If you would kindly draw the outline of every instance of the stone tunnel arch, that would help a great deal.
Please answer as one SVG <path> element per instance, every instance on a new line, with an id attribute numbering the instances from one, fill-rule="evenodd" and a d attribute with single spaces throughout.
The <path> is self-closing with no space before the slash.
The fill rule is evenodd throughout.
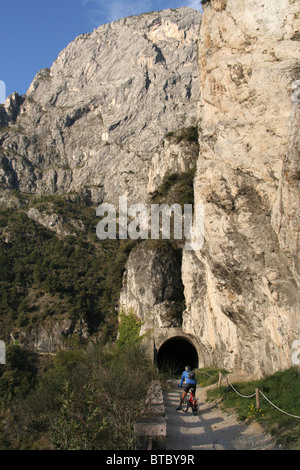
<path id="1" fill-rule="evenodd" d="M 193 344 L 187 337 L 181 336 L 175 336 L 168 339 L 161 345 L 157 351 L 156 356 L 156 363 L 159 370 L 171 368 L 174 372 L 179 373 L 183 371 L 186 365 L 190 365 L 192 369 L 198 368 L 199 360 L 198 353 L 196 348 Z"/>

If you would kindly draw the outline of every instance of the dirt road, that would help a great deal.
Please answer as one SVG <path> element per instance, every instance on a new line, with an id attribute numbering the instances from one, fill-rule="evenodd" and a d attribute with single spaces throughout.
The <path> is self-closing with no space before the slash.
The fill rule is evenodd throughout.
<path id="1" fill-rule="evenodd" d="M 198 416 L 193 416 L 191 409 L 186 413 L 182 411 L 176 411 L 180 398 L 181 391 L 178 387 L 177 382 L 171 381 L 164 395 L 166 409 L 167 425 L 167 439 L 166 446 L 167 450 L 270 450 L 275 449 L 275 444 L 271 436 L 263 432 L 259 426 L 254 423 L 247 425 L 239 421 L 233 415 L 228 415 L 217 406 L 213 406 L 205 401 L 206 390 L 199 387 L 196 394 L 199 406 L 199 411 Z"/>

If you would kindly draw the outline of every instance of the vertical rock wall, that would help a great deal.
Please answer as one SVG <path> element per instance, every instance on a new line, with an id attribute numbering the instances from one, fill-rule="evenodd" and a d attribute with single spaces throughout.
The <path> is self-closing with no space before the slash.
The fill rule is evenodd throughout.
<path id="1" fill-rule="evenodd" d="M 182 270 L 187 308 L 184 315 L 184 332 L 196 334 L 203 351 L 203 365 L 210 363 L 245 372 L 260 375 L 291 366 L 293 340 L 300 339 L 299 246 L 299 187 L 300 183 L 299 130 L 300 37 L 299 33 L 300 3 L 293 0 L 212 0 L 205 4 L 200 33 L 199 51 L 200 85 L 200 150 L 195 181 L 195 204 L 202 201 L 205 206 L 205 244 L 200 252 L 184 252 Z"/>

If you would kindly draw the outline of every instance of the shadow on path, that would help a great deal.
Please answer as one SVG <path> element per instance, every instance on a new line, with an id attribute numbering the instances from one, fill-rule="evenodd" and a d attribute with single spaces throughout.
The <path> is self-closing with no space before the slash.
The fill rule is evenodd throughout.
<path id="1" fill-rule="evenodd" d="M 193 416 L 191 409 L 186 412 L 176 410 L 179 403 L 182 391 L 178 389 L 177 382 L 169 381 L 169 386 L 164 395 L 166 409 L 167 425 L 167 437 L 166 446 L 167 450 L 265 450 L 274 449 L 274 443 L 270 436 L 264 433 L 254 425 L 249 426 L 242 422 L 237 421 L 235 417 L 224 413 L 220 408 L 211 406 L 205 402 L 205 391 L 199 387 L 196 394 L 198 402 L 199 411 L 198 416 Z"/>

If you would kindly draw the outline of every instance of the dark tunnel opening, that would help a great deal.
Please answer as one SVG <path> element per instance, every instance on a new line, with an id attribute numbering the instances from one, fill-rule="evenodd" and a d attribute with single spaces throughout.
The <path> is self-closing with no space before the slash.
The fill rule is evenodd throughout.
<path id="1" fill-rule="evenodd" d="M 185 366 L 189 365 L 193 369 L 198 367 L 198 354 L 196 349 L 191 342 L 186 339 L 182 337 L 175 337 L 168 340 L 162 345 L 157 353 L 156 362 L 157 362 L 157 366 L 160 372 L 164 372 L 171 371 L 176 374 L 181 373 L 184 369 Z"/>

